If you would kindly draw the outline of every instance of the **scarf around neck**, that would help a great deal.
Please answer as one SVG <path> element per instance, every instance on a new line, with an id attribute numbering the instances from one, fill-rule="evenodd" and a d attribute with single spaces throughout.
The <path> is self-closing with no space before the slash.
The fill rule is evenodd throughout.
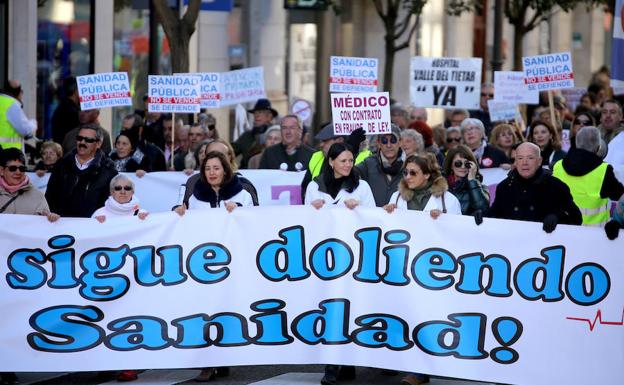
<path id="1" fill-rule="evenodd" d="M 6 191 L 11 194 L 12 194 L 29 185 L 31 183 L 27 175 L 24 180 L 20 183 L 12 186 L 7 183 L 5 179 L 1 176 L 0 177 L 0 187 L 1 187 Z"/>
<path id="2" fill-rule="evenodd" d="M 407 201 L 408 210 L 415 210 L 422 211 L 425 207 L 432 194 L 431 193 L 431 189 L 433 182 L 428 180 L 425 185 L 419 188 L 413 189 L 413 195 L 411 199 Z"/>
<path id="3" fill-rule="evenodd" d="M 127 215 L 134 215 L 138 212 L 139 208 L 139 199 L 133 195 L 130 201 L 126 203 L 120 203 L 114 200 L 113 196 L 109 196 L 105 203 L 105 208 L 112 213 L 122 216 Z"/>
<path id="4" fill-rule="evenodd" d="M 202 180 L 199 180 L 195 185 L 193 192 L 193 196 L 200 201 L 208 202 L 212 208 L 218 207 L 218 202 L 228 200 L 243 190 L 243 187 L 239 180 L 238 176 L 234 175 L 232 180 L 228 183 L 220 188 L 217 194 L 210 185 Z"/>

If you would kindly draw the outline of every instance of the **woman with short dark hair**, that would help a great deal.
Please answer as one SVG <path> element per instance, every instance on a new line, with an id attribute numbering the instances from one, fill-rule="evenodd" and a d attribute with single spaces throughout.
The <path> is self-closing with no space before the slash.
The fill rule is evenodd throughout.
<path id="1" fill-rule="evenodd" d="M 444 165 L 444 172 L 448 185 L 448 191 L 454 195 L 459 200 L 461 207 L 461 211 L 463 215 L 481 215 L 489 208 L 489 193 L 486 186 L 482 184 L 482 175 L 480 174 L 478 165 L 472 151 L 467 147 L 463 145 L 459 145 L 448 152 Z"/>

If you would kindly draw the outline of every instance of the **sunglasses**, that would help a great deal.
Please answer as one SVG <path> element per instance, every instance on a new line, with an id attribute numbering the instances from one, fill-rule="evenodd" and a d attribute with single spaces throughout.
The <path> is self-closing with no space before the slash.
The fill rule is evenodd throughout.
<path id="1" fill-rule="evenodd" d="M 482 98 L 483 97 L 487 97 L 485 96 L 492 98 L 494 97 L 494 94 L 492 93 L 481 93 Z"/>
<path id="2" fill-rule="evenodd" d="M 410 176 L 414 177 L 418 174 L 417 171 L 413 170 L 409 170 L 405 169 L 402 172 L 403 176 L 405 177 Z"/>
<path id="3" fill-rule="evenodd" d="M 464 161 L 458 160 L 453 163 L 454 167 L 459 168 L 464 168 L 469 169 L 471 165 L 472 164 L 468 161 Z"/>
<path id="4" fill-rule="evenodd" d="M 26 167 L 22 165 L 23 166 L 12 165 L 5 167 L 11 172 L 15 172 L 18 170 L 23 173 L 26 172 Z"/>
<path id="5" fill-rule="evenodd" d="M 574 119 L 573 125 L 590 126 L 591 124 L 592 123 L 588 120 L 582 120 L 576 119 L 575 121 Z"/>
<path id="6" fill-rule="evenodd" d="M 457 143 L 461 142 L 461 138 L 447 138 L 446 141 L 448 143 L 457 142 Z"/>
<path id="7" fill-rule="evenodd" d="M 389 140 L 387 136 L 386 138 L 385 136 L 380 138 L 380 142 L 384 145 L 387 145 L 388 143 L 395 144 L 399 141 L 398 140 L 393 134 Z"/>
<path id="8" fill-rule="evenodd" d="M 76 136 L 76 140 L 77 142 L 81 142 L 83 141 L 90 144 L 95 143 L 97 140 L 97 138 L 86 137 L 78 135 Z"/>
<path id="9" fill-rule="evenodd" d="M 133 189 L 133 187 L 131 186 L 125 185 L 127 186 L 114 186 L 114 190 L 117 191 L 121 191 L 122 189 L 126 191 L 132 191 Z"/>

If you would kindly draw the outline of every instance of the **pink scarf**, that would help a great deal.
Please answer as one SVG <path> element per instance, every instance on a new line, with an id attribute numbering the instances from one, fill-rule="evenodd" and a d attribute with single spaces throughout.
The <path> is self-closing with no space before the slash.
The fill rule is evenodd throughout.
<path id="1" fill-rule="evenodd" d="M 26 186 L 30 183 L 28 176 L 26 176 L 24 180 L 20 183 L 12 186 L 7 183 L 5 179 L 1 176 L 0 177 L 0 187 L 9 193 L 12 194 Z"/>

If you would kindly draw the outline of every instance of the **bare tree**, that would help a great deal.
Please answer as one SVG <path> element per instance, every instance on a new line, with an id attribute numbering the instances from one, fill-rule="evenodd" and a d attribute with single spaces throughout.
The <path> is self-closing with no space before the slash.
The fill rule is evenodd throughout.
<path id="1" fill-rule="evenodd" d="M 196 28 L 196 23 L 199 15 L 201 0 L 189 0 L 187 9 L 181 19 L 173 9 L 169 8 L 167 0 L 152 0 L 153 5 L 159 20 L 169 41 L 171 56 L 172 71 L 175 73 L 185 73 L 189 71 L 189 45 L 190 39 Z"/>

